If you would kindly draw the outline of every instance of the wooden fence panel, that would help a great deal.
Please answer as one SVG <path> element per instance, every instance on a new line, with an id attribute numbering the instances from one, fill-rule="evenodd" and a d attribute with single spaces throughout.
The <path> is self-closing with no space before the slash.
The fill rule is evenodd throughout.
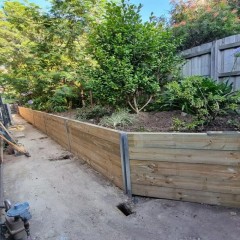
<path id="1" fill-rule="evenodd" d="M 137 133 L 128 133 L 130 168 L 131 175 L 132 193 L 136 195 L 171 199 L 196 202 L 229 206 L 240 207 L 240 132 L 223 134 L 211 133 Z"/>
<path id="2" fill-rule="evenodd" d="M 238 47 L 240 47 L 240 34 L 231 36 L 209 43 L 205 44 L 186 50 L 182 52 L 182 56 L 186 59 L 186 64 L 184 65 L 182 70 L 183 76 L 191 76 L 196 75 L 207 76 L 211 77 L 219 82 L 223 82 L 227 80 L 233 84 L 233 89 L 236 90 L 240 89 L 240 58 L 235 59 L 234 54 L 234 50 Z"/>
<path id="3" fill-rule="evenodd" d="M 94 125 L 80 122 L 72 120 L 69 120 L 67 126 L 68 124 L 70 143 L 70 148 L 73 153 L 77 155 L 84 160 L 96 170 L 101 173 L 116 184 L 118 187 L 123 188 L 122 175 L 121 161 L 120 144 L 120 132 Z"/>

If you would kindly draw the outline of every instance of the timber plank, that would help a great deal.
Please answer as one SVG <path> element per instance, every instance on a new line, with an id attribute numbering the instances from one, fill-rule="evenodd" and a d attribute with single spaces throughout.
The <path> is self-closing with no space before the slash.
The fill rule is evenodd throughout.
<path id="1" fill-rule="evenodd" d="M 234 179 L 240 182 L 240 166 L 215 165 L 213 164 L 200 164 L 182 163 L 166 162 L 152 161 L 148 161 L 130 160 L 131 174 L 139 174 L 153 176 L 157 175 L 168 176 L 175 176 L 203 178 L 208 178 L 222 180 L 229 180 Z"/>
<path id="2" fill-rule="evenodd" d="M 219 205 L 231 207 L 240 207 L 240 195 L 238 194 L 215 193 L 206 191 L 188 190 L 184 189 L 170 188 L 154 186 L 147 186 L 136 184 L 132 184 L 132 191 L 134 195 L 138 195 L 142 196 L 169 199 L 194 202 L 201 203 L 203 203 Z"/>
<path id="3" fill-rule="evenodd" d="M 153 186 L 173 188 L 178 188 L 191 190 L 206 191 L 212 192 L 223 193 L 240 194 L 240 184 L 239 180 L 222 180 L 205 177 L 195 177 L 177 176 L 173 176 L 154 174 L 149 175 L 144 173 L 143 174 L 139 173 L 131 173 L 131 180 L 132 184 L 139 184 L 145 186 Z"/>
<path id="4" fill-rule="evenodd" d="M 119 144 L 120 138 L 120 132 L 118 131 L 103 127 L 91 124 L 73 120 L 68 120 L 67 124 L 68 124 L 69 129 L 72 128 L 74 132 L 75 131 L 79 131 L 87 133 L 100 138 Z"/>
<path id="5" fill-rule="evenodd" d="M 81 141 L 81 140 L 90 145 L 93 145 L 94 148 L 100 148 L 105 151 L 107 151 L 113 154 L 120 156 L 120 149 L 119 144 L 114 143 L 104 139 L 91 135 L 91 134 L 79 131 L 74 131 L 70 126 L 69 131 L 69 133 L 73 139 L 74 138 L 77 141 Z"/>
<path id="6" fill-rule="evenodd" d="M 112 154 L 107 151 L 104 151 L 100 148 L 95 148 L 87 143 L 84 142 L 84 140 L 80 142 L 81 141 L 74 141 L 72 138 L 71 143 L 71 149 L 74 153 L 74 151 L 81 153 L 82 153 L 87 156 L 92 160 L 90 161 L 100 161 L 102 164 L 107 160 L 114 162 L 116 163 L 114 164 L 119 164 L 120 167 L 121 165 L 121 160 L 120 156 L 116 154 Z"/>
<path id="7" fill-rule="evenodd" d="M 209 151 L 205 150 L 172 149 L 148 148 L 137 148 L 129 147 L 129 153 L 130 159 L 139 160 L 159 161 L 166 162 L 172 162 L 195 163 L 215 164 L 226 165 L 232 165 L 236 166 L 240 164 L 240 151 L 221 151 L 213 150 Z"/>
<path id="8" fill-rule="evenodd" d="M 129 146 L 137 148 L 163 148 L 186 149 L 191 149 L 222 150 L 230 150 L 235 151 L 233 150 L 240 151 L 240 133 L 235 132 L 233 133 L 224 134 L 202 133 L 191 134 L 187 133 L 153 133 L 149 134 L 149 133 L 145 134 L 141 133 L 129 133 L 128 138 Z"/>

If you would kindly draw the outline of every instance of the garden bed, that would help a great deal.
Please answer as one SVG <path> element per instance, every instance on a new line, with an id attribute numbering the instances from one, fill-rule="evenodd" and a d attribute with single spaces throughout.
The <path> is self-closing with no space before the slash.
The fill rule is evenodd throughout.
<path id="1" fill-rule="evenodd" d="M 143 132 L 130 132 L 118 131 L 95 125 L 57 116 L 20 107 L 19 110 L 21 116 L 60 144 L 67 150 L 79 157 L 105 176 L 116 185 L 123 189 L 129 195 L 136 195 L 204 203 L 235 207 L 240 207 L 240 171 L 239 167 L 240 161 L 240 132 L 209 132 L 205 133 Z M 151 116 L 149 118 L 153 119 L 155 117 Z"/>
<path id="2" fill-rule="evenodd" d="M 213 120 L 211 124 L 199 127 L 195 130 L 187 129 L 181 129 L 174 123 L 174 119 L 178 119 L 187 123 L 191 123 L 193 119 L 192 115 L 182 113 L 181 111 L 164 111 L 160 112 L 142 112 L 138 115 L 134 114 L 135 119 L 134 123 L 126 126 L 117 126 L 116 130 L 121 130 L 129 132 L 172 132 L 176 131 L 187 132 L 196 132 L 219 131 L 234 131 L 239 130 L 232 122 L 236 123 L 240 123 L 240 115 L 232 114 L 233 115 L 220 116 Z M 56 115 L 65 117 L 73 119 L 76 119 L 77 109 L 71 110 L 61 113 L 55 113 Z M 99 120 L 95 119 L 91 119 L 86 121 L 95 124 L 99 125 Z"/>

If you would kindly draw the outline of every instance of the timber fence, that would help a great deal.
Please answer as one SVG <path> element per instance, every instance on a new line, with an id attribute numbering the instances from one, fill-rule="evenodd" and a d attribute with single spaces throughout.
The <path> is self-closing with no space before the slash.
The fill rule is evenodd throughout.
<path id="1" fill-rule="evenodd" d="M 184 65 L 182 70 L 183 76 L 188 76 L 197 75 L 206 76 L 210 77 L 219 82 L 224 82 L 227 78 L 233 85 L 233 90 L 240 90 L 240 58 L 234 58 L 234 50 L 240 46 L 240 34 L 237 35 L 231 36 L 218 40 L 205 44 L 186 50 L 182 52 L 182 56 L 186 59 L 186 64 Z"/>
<path id="2" fill-rule="evenodd" d="M 95 169 L 105 176 L 129 195 L 135 195 L 178 200 L 219 205 L 234 207 L 240 207 L 240 132 L 219 132 L 197 133 L 127 133 L 114 130 L 49 114 L 32 110 L 27 108 L 19 107 L 20 115 L 37 128 L 48 135 L 65 148 L 85 161 Z"/>

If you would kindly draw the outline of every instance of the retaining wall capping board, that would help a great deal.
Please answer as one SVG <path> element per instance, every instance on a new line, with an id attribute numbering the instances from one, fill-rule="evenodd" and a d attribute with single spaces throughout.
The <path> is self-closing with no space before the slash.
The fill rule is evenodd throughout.
<path id="1" fill-rule="evenodd" d="M 39 129 L 57 141 L 63 146 L 87 162 L 94 168 L 105 176 L 122 189 L 131 197 L 131 194 L 149 197 L 161 198 L 220 205 L 234 207 L 240 207 L 240 132 L 218 132 L 196 133 L 145 133 L 135 132 L 127 133 L 118 131 L 49 114 L 31 110 L 26 108 L 19 107 L 20 115 Z"/>

